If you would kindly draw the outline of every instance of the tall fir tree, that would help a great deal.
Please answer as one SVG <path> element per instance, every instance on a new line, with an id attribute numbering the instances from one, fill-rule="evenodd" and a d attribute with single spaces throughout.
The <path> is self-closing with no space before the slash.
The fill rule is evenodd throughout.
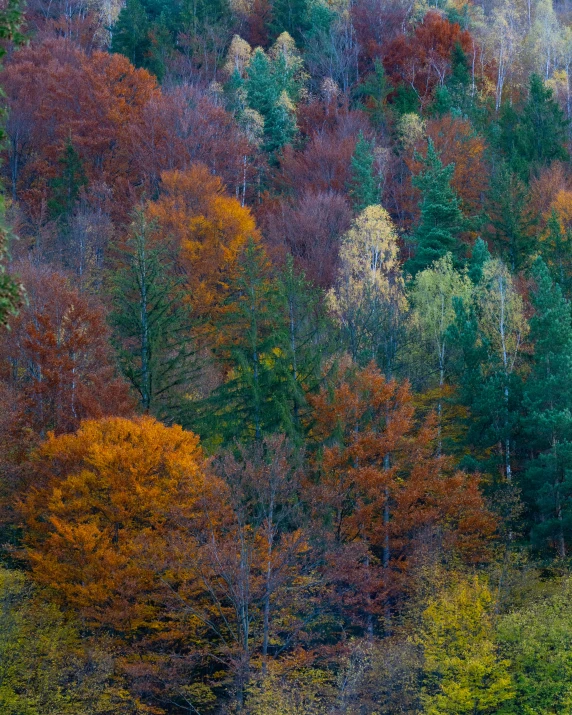
<path id="1" fill-rule="evenodd" d="M 298 44 L 302 44 L 306 34 L 311 28 L 310 21 L 310 8 L 311 4 L 306 0 L 273 0 L 271 7 L 270 23 L 269 24 L 271 33 L 276 37 L 285 32 L 292 36 Z"/>
<path id="2" fill-rule="evenodd" d="M 120 258 L 120 267 L 112 278 L 113 309 L 109 318 L 114 330 L 114 338 L 122 371 L 137 393 L 143 410 L 161 418 L 171 420 L 177 417 L 185 390 L 190 382 L 195 361 L 195 353 L 192 338 L 193 321 L 190 301 L 168 252 L 155 237 L 153 226 L 148 223 L 143 213 L 139 212 L 135 216 L 130 237 L 127 241 Z"/>
<path id="3" fill-rule="evenodd" d="M 530 298 L 535 312 L 530 321 L 530 336 L 534 349 L 531 372 L 527 379 L 524 395 L 525 416 L 523 420 L 523 428 L 536 455 L 530 462 L 523 478 L 523 490 L 535 519 L 532 530 L 533 538 L 538 544 L 549 542 L 563 559 L 567 554 L 567 548 L 572 539 L 572 414 L 570 410 L 572 403 L 572 310 L 559 285 L 554 282 L 545 263 L 539 258 L 533 266 L 534 289 Z"/>
<path id="4" fill-rule="evenodd" d="M 565 144 L 567 140 L 567 131 L 569 123 L 553 94 L 553 90 L 545 85 L 540 76 L 532 74 L 530 78 L 528 99 L 523 109 L 517 131 L 516 138 L 520 156 L 524 163 L 520 169 L 526 177 L 528 168 L 536 169 L 549 164 L 555 160 L 567 161 L 569 157 Z"/>
<path id="5" fill-rule="evenodd" d="M 513 272 L 520 270 L 528 265 L 537 248 L 536 218 L 530 211 L 528 207 L 528 191 L 525 184 L 506 162 L 500 162 L 493 173 L 491 179 L 488 200 L 488 213 L 490 221 L 488 236 L 501 257 L 507 262 Z"/>
<path id="6" fill-rule="evenodd" d="M 251 239 L 245 249 L 226 310 L 217 327 L 217 342 L 214 348 L 215 356 L 223 369 L 224 381 L 206 400 L 190 405 L 184 426 L 189 425 L 205 438 L 208 447 L 231 444 L 236 440 L 244 442 L 259 441 L 266 435 L 281 431 L 290 434 L 295 430 L 294 407 L 300 395 L 293 387 L 293 378 L 289 356 L 289 335 L 283 315 L 279 290 L 272 278 L 269 264 L 263 249 Z"/>
<path id="7" fill-rule="evenodd" d="M 444 167 L 431 139 L 428 139 L 427 157 L 421 158 L 423 168 L 412 180 L 413 185 L 421 191 L 420 209 L 421 215 L 412 237 L 416 255 L 406 262 L 406 269 L 414 276 L 448 253 L 452 254 L 456 267 L 462 262 L 464 247 L 460 240 L 460 234 L 468 224 L 461 211 L 459 198 L 450 184 L 454 169 L 453 163 Z"/>
<path id="8" fill-rule="evenodd" d="M 80 195 L 81 189 L 87 186 L 88 182 L 81 159 L 71 140 L 67 140 L 63 153 L 58 160 L 59 167 L 59 173 L 51 182 L 51 196 L 48 202 L 48 208 L 52 218 L 58 218 L 68 216 L 75 206 Z"/>
<path id="9" fill-rule="evenodd" d="M 145 66 L 150 48 L 150 40 L 149 35 L 150 25 L 146 10 L 141 0 L 127 0 L 120 12 L 117 20 L 113 28 L 111 51 L 125 55 L 135 66 L 140 67 Z"/>
<path id="10" fill-rule="evenodd" d="M 359 213 L 369 206 L 374 205 L 379 203 L 380 194 L 374 170 L 374 165 L 375 159 L 373 150 L 375 144 L 366 140 L 360 130 L 351 160 L 350 177 L 348 185 L 348 192 L 351 199 L 354 210 Z"/>
<path id="11" fill-rule="evenodd" d="M 285 80 L 284 73 L 280 76 L 271 60 L 261 48 L 256 48 L 248 67 L 246 80 L 244 86 L 249 107 L 259 113 L 264 118 L 264 149 L 270 153 L 278 152 L 285 144 L 291 142 L 296 132 L 294 105 L 284 85 Z"/>
<path id="12" fill-rule="evenodd" d="M 545 234 L 539 242 L 541 256 L 547 265 L 554 280 L 559 284 L 567 299 L 572 299 L 572 231 L 563 229 L 557 212 L 553 209 L 548 219 Z"/>

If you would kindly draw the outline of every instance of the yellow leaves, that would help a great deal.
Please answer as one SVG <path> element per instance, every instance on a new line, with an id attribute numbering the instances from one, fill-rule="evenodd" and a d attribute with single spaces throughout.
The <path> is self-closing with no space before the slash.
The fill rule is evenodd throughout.
<path id="1" fill-rule="evenodd" d="M 523 299 L 515 287 L 513 279 L 507 266 L 498 259 L 487 261 L 483 269 L 483 277 L 475 296 L 481 318 L 480 323 L 481 328 L 495 351 L 502 360 L 508 373 L 512 371 L 519 353 L 522 343 L 528 332 L 528 326 L 525 315 Z"/>
<path id="2" fill-rule="evenodd" d="M 403 279 L 401 275 L 398 259 L 398 236 L 388 213 L 382 206 L 374 205 L 366 208 L 357 218 L 348 233 L 344 236 L 340 250 L 340 268 L 337 286 L 328 292 L 328 302 L 332 313 L 342 322 L 346 319 L 346 315 L 360 309 L 360 305 L 368 299 L 382 303 L 387 302 L 396 303 L 400 311 L 406 307 Z"/>
<path id="3" fill-rule="evenodd" d="M 435 597 L 431 599 L 423 615 L 423 626 L 419 641 L 424 649 L 426 680 L 423 697 L 426 715 L 475 715 L 498 712 L 498 707 L 513 697 L 512 681 L 508 669 L 509 663 L 499 657 L 495 640 L 493 601 L 492 595 L 485 580 L 475 576 L 471 578 L 457 577 Z"/>
<path id="4" fill-rule="evenodd" d="M 241 38 L 239 35 L 235 34 L 228 49 L 226 61 L 223 69 L 227 74 L 232 75 L 236 70 L 242 77 L 251 59 L 252 49 L 248 42 Z M 245 0 L 233 0 L 236 2 L 246 6 Z"/>

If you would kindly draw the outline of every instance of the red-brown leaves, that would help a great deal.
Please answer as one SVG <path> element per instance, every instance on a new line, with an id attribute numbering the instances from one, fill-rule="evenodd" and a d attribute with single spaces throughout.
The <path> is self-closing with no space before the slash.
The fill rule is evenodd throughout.
<path id="1" fill-rule="evenodd" d="M 18 390 L 24 410 L 24 419 L 33 430 L 43 435 L 49 430 L 59 433 L 75 430 L 82 419 L 113 415 L 129 414 L 133 407 L 126 384 L 116 376 L 103 309 L 73 288 L 66 276 L 49 268 L 22 264 L 17 267 L 27 292 L 28 302 L 11 322 L 10 331 L 3 334 L 0 341 L 0 367 L 2 379 Z"/>

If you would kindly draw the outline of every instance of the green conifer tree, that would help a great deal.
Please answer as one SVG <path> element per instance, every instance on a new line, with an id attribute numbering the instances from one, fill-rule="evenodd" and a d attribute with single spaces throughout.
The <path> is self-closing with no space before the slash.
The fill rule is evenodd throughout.
<path id="1" fill-rule="evenodd" d="M 303 43 L 306 33 L 310 28 L 310 4 L 308 0 L 273 0 L 269 26 L 271 32 L 275 37 L 279 36 L 282 32 L 288 32 L 300 46 Z"/>
<path id="2" fill-rule="evenodd" d="M 259 113 L 264 119 L 264 149 L 270 153 L 276 152 L 286 144 L 292 141 L 296 131 L 294 107 L 290 96 L 285 85 L 289 81 L 283 70 L 280 72 L 280 62 L 274 64 L 261 48 L 257 48 L 254 52 L 248 68 L 245 87 L 249 107 Z"/>
<path id="3" fill-rule="evenodd" d="M 293 378 L 289 356 L 289 338 L 277 285 L 272 279 L 268 263 L 262 248 L 251 240 L 245 249 L 226 313 L 217 326 L 217 342 L 215 354 L 227 378 L 207 399 L 189 407 L 187 423 L 207 440 L 207 445 L 231 444 L 235 441 L 261 440 L 265 435 L 280 431 L 291 434 L 295 431 L 294 405 L 297 398 L 293 388 Z"/>
<path id="4" fill-rule="evenodd" d="M 6 272 L 4 263 L 8 250 L 8 240 L 11 233 L 5 221 L 5 206 L 4 197 L 0 193 L 0 328 L 5 327 L 10 316 L 16 313 L 21 300 L 23 289 L 20 283 Z M 20 30 L 23 16 L 19 0 L 7 0 L 0 10 L 0 38 L 12 41 L 16 44 L 20 44 L 23 40 Z M 0 107 L 0 146 L 4 143 L 6 136 L 4 125 L 6 117 L 6 111 L 5 107 Z M 4 42 L 0 47 L 0 70 L 7 50 Z M 4 93 L 0 87 L 0 99 L 4 97 Z"/>
<path id="5" fill-rule="evenodd" d="M 120 258 L 120 267 L 112 278 L 113 309 L 110 317 L 121 369 L 137 393 L 143 409 L 159 417 L 171 419 L 175 417 L 183 399 L 184 387 L 190 383 L 195 360 L 192 338 L 193 321 L 189 301 L 167 250 L 153 236 L 153 227 L 148 224 L 142 212 L 137 212 L 132 227 L 132 231 Z"/>
<path id="6" fill-rule="evenodd" d="M 454 168 L 453 164 L 444 167 L 431 139 L 429 139 L 426 159 L 420 158 L 423 165 L 421 172 L 412 179 L 413 185 L 421 191 L 421 200 L 420 204 L 421 214 L 419 222 L 413 233 L 413 243 L 415 247 L 415 255 L 406 264 L 406 269 L 414 276 L 448 253 L 451 253 L 457 266 L 461 263 L 463 256 L 463 246 L 460 240 L 460 234 L 466 227 L 467 223 L 461 211 L 459 198 L 450 183 Z"/>
<path id="7" fill-rule="evenodd" d="M 481 237 L 478 237 L 473 247 L 470 260 L 468 266 L 468 275 L 474 285 L 478 285 L 482 278 L 484 265 L 492 258 L 487 245 Z"/>
<path id="8" fill-rule="evenodd" d="M 541 78 L 533 73 L 530 78 L 529 91 L 529 97 L 523 109 L 516 137 L 520 155 L 526 164 L 523 168 L 524 172 L 530 167 L 534 169 L 550 164 L 554 160 L 567 161 L 569 156 L 565 148 L 567 137 L 568 121 L 553 95 L 553 90 L 545 85 Z"/>
<path id="9" fill-rule="evenodd" d="M 351 161 L 351 177 L 348 186 L 348 192 L 351 198 L 354 210 L 359 213 L 369 206 L 379 203 L 379 190 L 374 171 L 374 162 L 373 143 L 366 140 L 360 130 Z"/>
<path id="10" fill-rule="evenodd" d="M 50 182 L 52 190 L 48 205 L 51 217 L 55 219 L 69 214 L 75 206 L 80 194 L 81 189 L 87 185 L 88 181 L 84 171 L 81 158 L 69 138 L 63 152 L 58 160 L 59 168 L 59 175 Z"/>
<path id="11" fill-rule="evenodd" d="M 393 89 L 388 79 L 382 61 L 376 58 L 373 72 L 367 75 L 363 82 L 357 89 L 357 95 L 363 100 L 365 112 L 368 114 L 370 121 L 375 128 L 379 129 L 384 127 L 386 122 L 388 109 L 387 100 Z"/>
<path id="12" fill-rule="evenodd" d="M 146 10 L 141 0 L 127 0 L 121 10 L 112 31 L 111 51 L 125 55 L 136 67 L 145 67 L 150 49 L 150 40 L 149 35 L 150 25 Z"/>
<path id="13" fill-rule="evenodd" d="M 527 380 L 524 395 L 525 409 L 524 428 L 529 440 L 529 445 L 537 454 L 529 464 L 523 482 L 523 489 L 537 517 L 532 533 L 536 540 L 552 543 L 561 558 L 566 556 L 568 544 L 572 537 L 572 414 L 570 410 L 572 403 L 572 311 L 558 284 L 554 283 L 544 262 L 539 258 L 532 269 L 536 286 L 530 299 L 536 312 L 530 321 L 530 337 L 534 345 L 532 370 Z"/>
<path id="14" fill-rule="evenodd" d="M 536 217 L 532 215 L 528 209 L 528 192 L 524 183 L 510 168 L 507 162 L 501 162 L 492 175 L 489 189 L 487 210 L 490 220 L 490 229 L 487 235 L 500 256 L 507 262 L 513 272 L 520 270 L 528 265 L 531 258 L 537 250 Z"/>
<path id="15" fill-rule="evenodd" d="M 539 244 L 541 254 L 549 269 L 554 280 L 559 284 L 568 300 L 572 299 L 572 236 L 570 230 L 566 231 L 562 228 L 557 212 L 553 209 L 547 223 L 546 234 Z"/>

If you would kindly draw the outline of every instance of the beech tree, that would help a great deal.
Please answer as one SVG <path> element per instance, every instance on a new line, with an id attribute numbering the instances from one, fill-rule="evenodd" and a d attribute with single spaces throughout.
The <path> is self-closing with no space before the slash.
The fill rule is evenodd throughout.
<path id="1" fill-rule="evenodd" d="M 21 263 L 17 268 L 26 290 L 27 301 L 17 316 L 10 321 L 10 331 L 3 333 L 0 343 L 0 366 L 3 380 L 18 390 L 25 406 L 26 420 L 32 429 L 44 437 L 49 429 L 59 433 L 75 430 L 82 419 L 111 415 L 126 415 L 134 408 L 126 384 L 118 377 L 109 344 L 109 333 L 103 308 L 73 287 L 68 277 L 46 266 L 35 267 Z"/>

